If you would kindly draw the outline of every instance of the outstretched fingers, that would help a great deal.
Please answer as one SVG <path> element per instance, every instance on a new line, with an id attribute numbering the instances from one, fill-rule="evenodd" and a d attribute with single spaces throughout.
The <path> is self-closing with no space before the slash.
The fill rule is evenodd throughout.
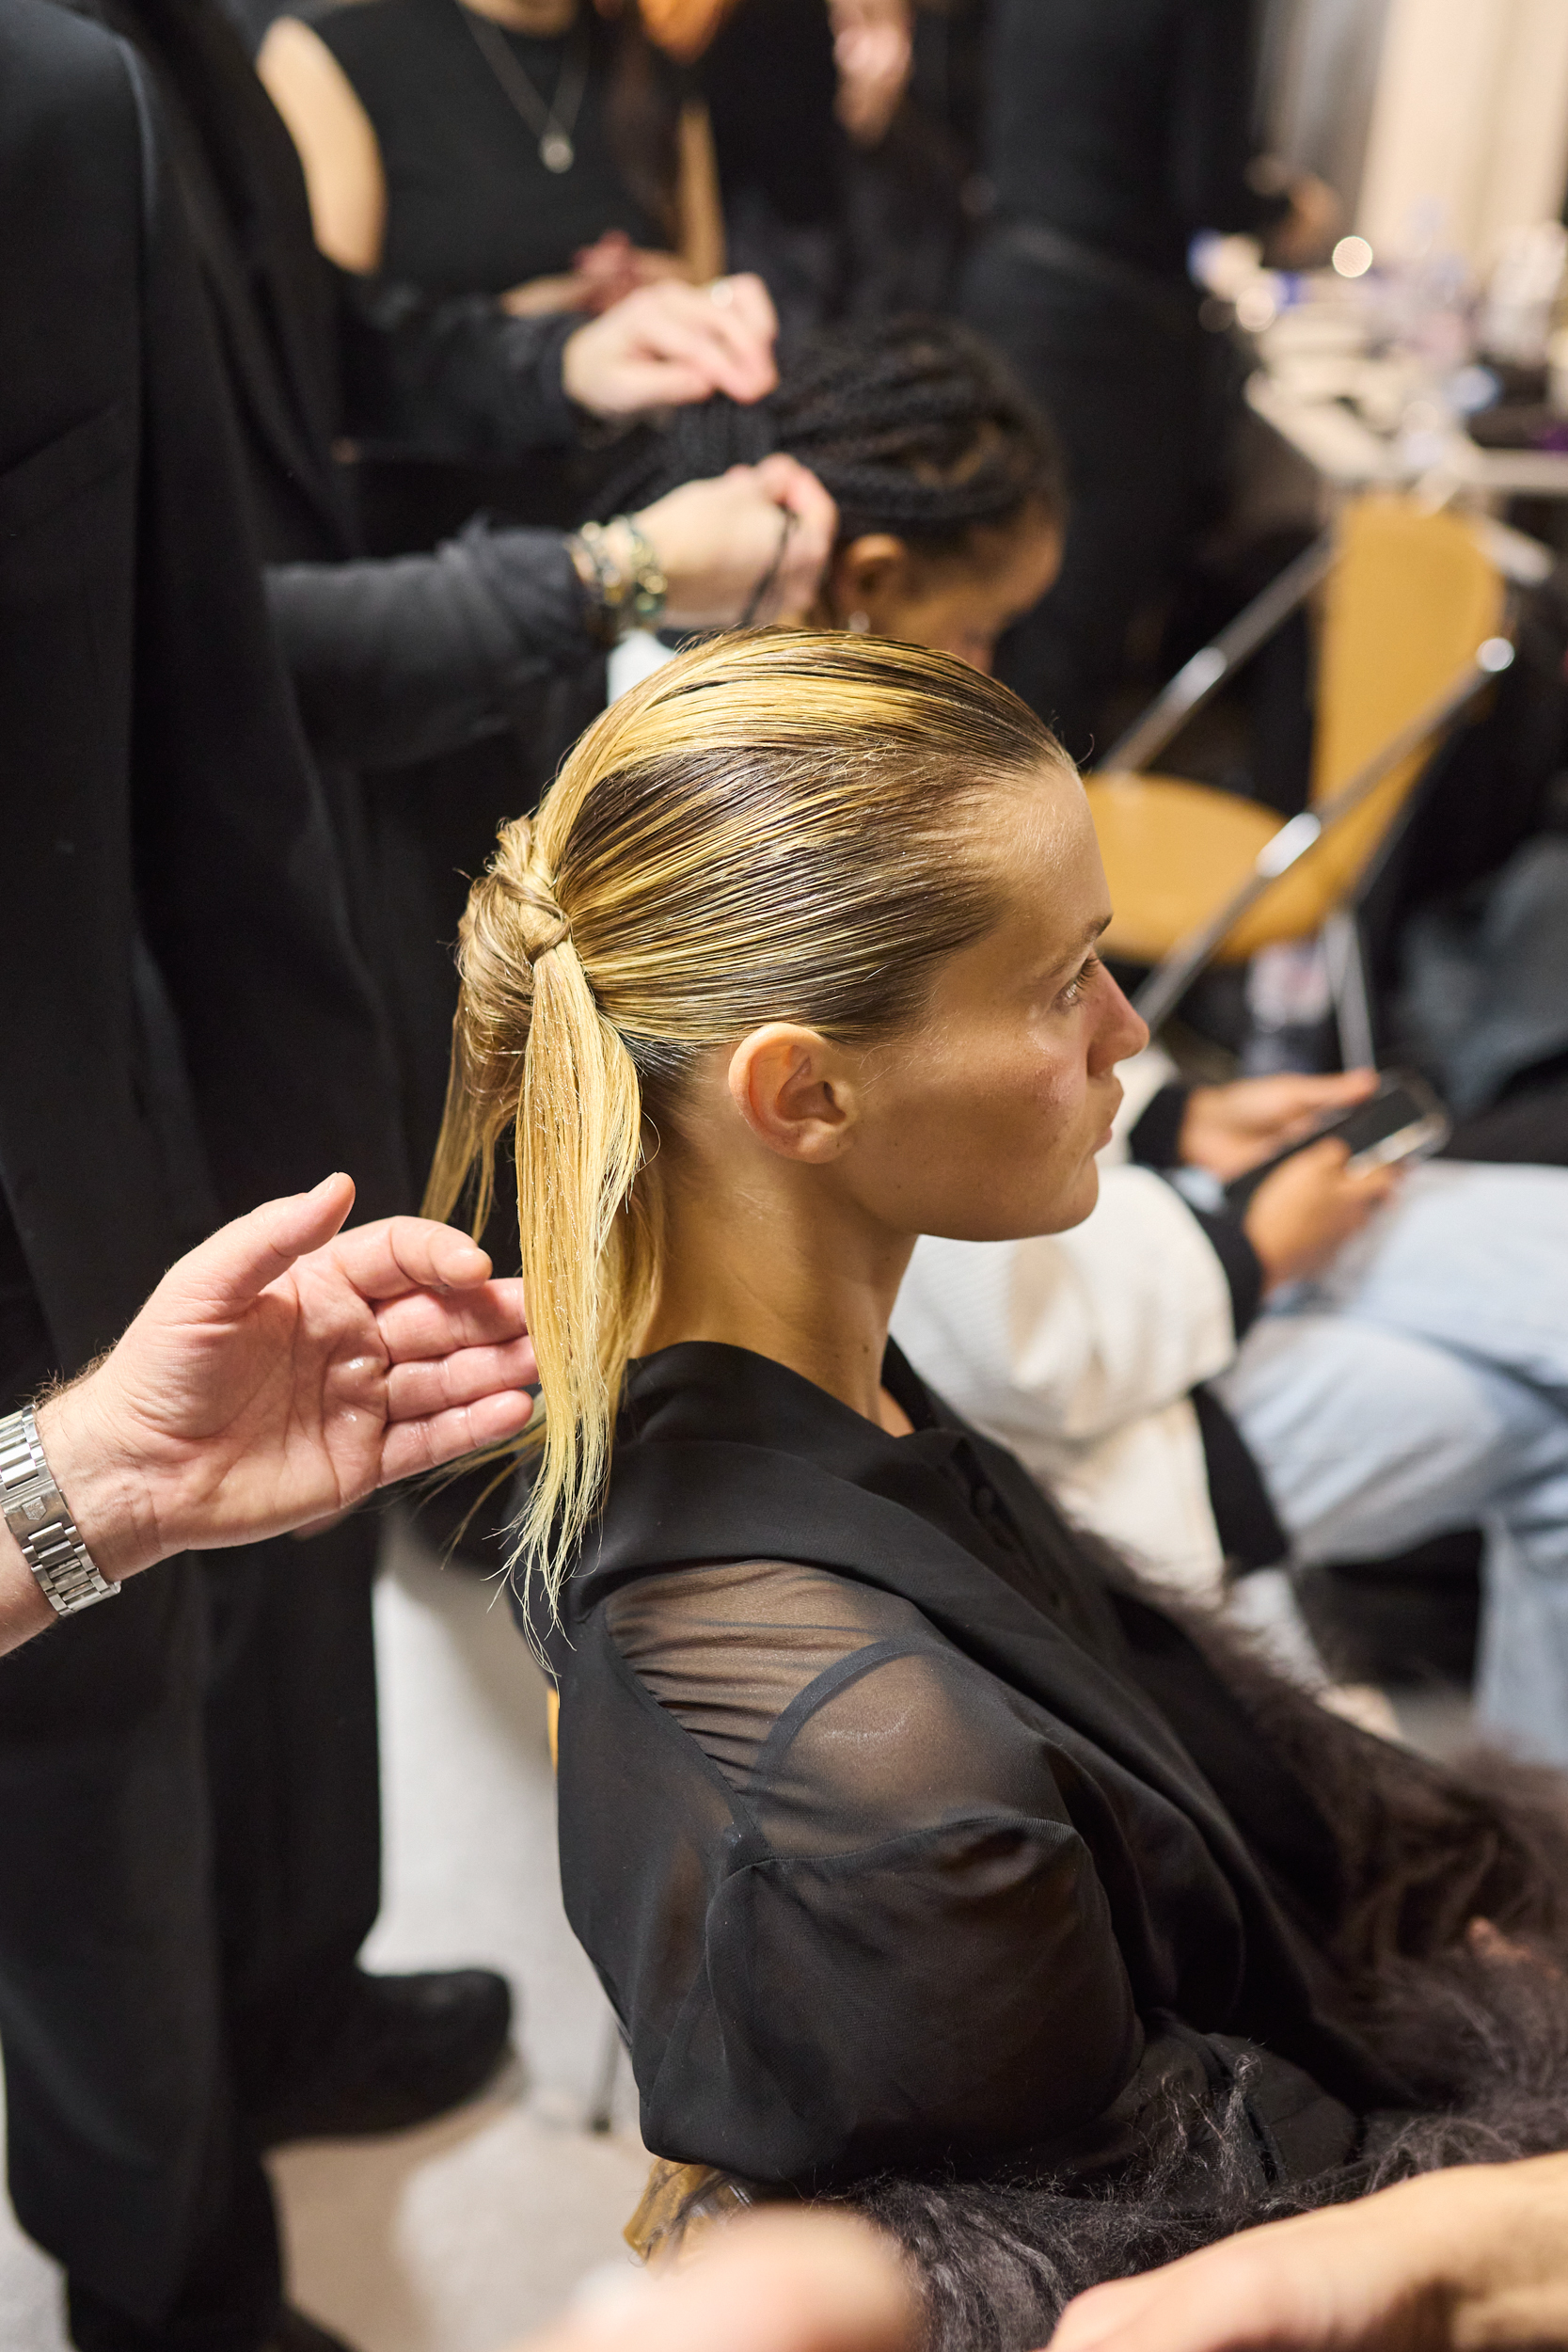
<path id="1" fill-rule="evenodd" d="M 505 1443 L 522 1432 L 532 1411 L 532 1400 L 519 1390 L 508 1389 L 423 1418 L 390 1422 L 383 1446 L 381 1483 L 385 1485 L 437 1468 L 471 1453 Z"/>
<path id="2" fill-rule="evenodd" d="M 515 1279 L 488 1281 L 476 1289 L 444 1294 L 423 1291 L 403 1295 L 377 1309 L 377 1329 L 389 1362 L 399 1365 L 448 1356 L 456 1348 L 502 1344 L 526 1336 L 527 1321 L 522 1282 Z"/>
<path id="3" fill-rule="evenodd" d="M 364 1299 L 374 1302 L 419 1291 L 470 1290 L 488 1279 L 491 1263 L 483 1248 L 455 1228 L 428 1219 L 401 1215 L 341 1233 L 332 1246 L 333 1265 Z"/>
<path id="4" fill-rule="evenodd" d="M 351 1177 L 341 1172 L 328 1176 L 309 1192 L 266 1202 L 227 1225 L 180 1261 L 165 1278 L 149 1305 L 180 1317 L 215 1323 L 238 1319 L 267 1286 L 281 1277 L 301 1258 L 330 1245 L 352 1207 L 356 1191 Z"/>
<path id="5" fill-rule="evenodd" d="M 467 1346 L 437 1358 L 393 1365 L 387 1379 L 387 1409 L 389 1422 L 428 1418 L 452 1407 L 469 1406 L 492 1394 L 522 1390 L 536 1382 L 538 1375 L 531 1343 L 524 1337 L 504 1344 Z"/>

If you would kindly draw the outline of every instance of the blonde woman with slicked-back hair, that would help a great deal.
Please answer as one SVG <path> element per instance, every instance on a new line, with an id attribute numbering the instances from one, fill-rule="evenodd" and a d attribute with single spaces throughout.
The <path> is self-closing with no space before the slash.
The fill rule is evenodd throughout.
<path id="1" fill-rule="evenodd" d="M 466 915 L 451 1092 L 430 1205 L 484 1216 L 495 1150 L 515 1152 L 523 1263 L 545 1402 L 516 1568 L 531 1629 L 561 1689 L 561 1862 L 568 1909 L 627 2032 L 649 2148 L 772 2194 L 849 2196 L 902 2236 L 927 2285 L 934 2342 L 957 2352 L 1025 2352 L 1071 2292 L 1278 2210 L 1346 2196 L 1401 2170 L 1568 2139 L 1567 1833 L 1554 1796 L 1446 1775 L 1339 1722 L 1166 1607 L 1063 1515 L 1006 1452 L 965 1427 L 887 1343 L 888 1317 L 917 1235 L 998 1239 L 1062 1230 L 1089 1214 L 1124 1058 L 1145 1034 L 1094 950 L 1111 910 L 1078 777 L 1044 727 L 1007 691 L 951 658 L 866 638 L 778 632 L 719 641 L 674 660 L 617 703 L 578 744 L 533 821 L 509 825 Z"/>

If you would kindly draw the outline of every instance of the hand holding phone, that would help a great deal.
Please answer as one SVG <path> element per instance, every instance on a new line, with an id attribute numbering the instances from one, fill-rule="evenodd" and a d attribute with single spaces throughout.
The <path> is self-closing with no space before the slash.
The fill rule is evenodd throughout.
<path id="1" fill-rule="evenodd" d="M 1386 1073 L 1367 1098 L 1324 1120 L 1226 1185 L 1226 1203 L 1235 1211 L 1243 1211 L 1266 1180 L 1289 1159 L 1331 1138 L 1343 1144 L 1348 1172 L 1357 1175 L 1425 1157 L 1441 1149 L 1452 1129 L 1446 1110 L 1427 1082 L 1412 1071 Z"/>
<path id="2" fill-rule="evenodd" d="M 1402 1170 L 1395 1165 L 1364 1167 L 1352 1160 L 1342 1140 L 1330 1136 L 1308 1144 L 1279 1160 L 1251 1196 L 1243 1217 L 1243 1229 L 1263 1268 L 1265 1295 L 1323 1272 L 1343 1246 L 1361 1231 L 1399 1186 Z"/>

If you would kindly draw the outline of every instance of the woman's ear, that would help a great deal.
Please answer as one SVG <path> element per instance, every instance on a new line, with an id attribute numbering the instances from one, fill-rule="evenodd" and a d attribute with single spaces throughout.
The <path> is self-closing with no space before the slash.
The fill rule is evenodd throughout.
<path id="1" fill-rule="evenodd" d="M 909 595 L 911 557 L 907 544 L 895 534 L 879 532 L 864 534 L 841 546 L 831 563 L 827 585 L 833 622 L 839 626 L 856 626 L 850 616 L 863 616 L 857 625 L 874 634 L 891 633 L 884 625 Z"/>
<path id="2" fill-rule="evenodd" d="M 727 1073 L 730 1096 L 754 1136 L 779 1155 L 809 1165 L 824 1165 L 841 1154 L 858 1120 L 858 1105 L 839 1052 L 817 1032 L 796 1025 L 771 1024 L 752 1032 L 734 1051 Z"/>

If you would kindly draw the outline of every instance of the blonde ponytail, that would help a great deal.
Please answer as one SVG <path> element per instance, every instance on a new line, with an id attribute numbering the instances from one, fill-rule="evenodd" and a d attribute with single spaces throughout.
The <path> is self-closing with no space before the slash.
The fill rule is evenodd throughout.
<path id="1" fill-rule="evenodd" d="M 698 1054 L 771 1020 L 800 1021 L 846 1041 L 868 1040 L 913 1014 L 933 966 L 994 920 L 1003 882 L 986 857 L 982 798 L 1005 784 L 1070 768 L 1045 728 L 1008 692 L 950 657 L 860 639 L 786 631 L 721 640 L 678 658 L 623 698 L 582 737 L 533 819 L 506 824 L 491 866 L 472 889 L 458 947 L 462 985 L 447 1111 L 425 1203 L 428 1215 L 451 1216 L 468 1189 L 475 1232 L 491 1208 L 495 1150 L 510 1126 L 515 1154 L 521 1263 L 545 1404 L 528 1440 L 538 1460 L 519 1549 L 554 1598 L 599 1504 L 626 1370 L 656 1307 L 663 1252 L 660 1171 L 646 1144 Z"/>
<path id="2" fill-rule="evenodd" d="M 540 1456 L 520 1530 L 521 1549 L 539 1566 L 552 1593 L 593 1513 L 607 1468 L 610 1430 L 625 1370 L 652 1303 L 654 1251 L 646 1213 L 633 1213 L 629 1200 L 641 1154 L 642 1108 L 637 1070 L 619 1034 L 598 1009 L 530 819 L 503 826 L 497 856 L 469 897 L 458 954 L 466 1002 L 487 1014 L 459 1030 L 445 1120 L 425 1202 L 426 1214 L 449 1217 L 473 1172 L 472 1230 L 481 1232 L 492 1204 L 495 1146 L 507 1121 L 513 1128 L 519 1201 L 520 1265 L 546 1407 L 533 1441 Z"/>

